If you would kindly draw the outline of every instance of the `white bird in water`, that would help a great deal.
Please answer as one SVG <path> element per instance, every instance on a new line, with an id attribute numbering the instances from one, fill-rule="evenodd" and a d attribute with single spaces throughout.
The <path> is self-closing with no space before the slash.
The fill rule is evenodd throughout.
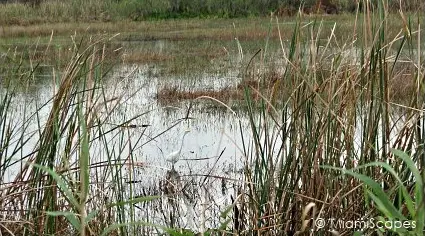
<path id="1" fill-rule="evenodd" d="M 190 130 L 185 130 L 185 131 L 181 139 L 181 144 L 179 150 L 173 152 L 168 155 L 166 159 L 167 161 L 172 163 L 172 167 L 174 170 L 174 164 L 178 162 L 180 158 L 181 152 L 183 145 L 184 139 L 188 132 L 189 134 Z"/>

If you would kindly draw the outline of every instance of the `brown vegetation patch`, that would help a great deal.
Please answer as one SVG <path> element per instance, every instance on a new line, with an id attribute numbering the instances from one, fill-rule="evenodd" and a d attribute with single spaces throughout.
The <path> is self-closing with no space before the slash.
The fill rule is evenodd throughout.
<path id="1" fill-rule="evenodd" d="M 246 88 L 250 88 L 259 91 L 264 95 L 271 93 L 273 87 L 276 83 L 278 76 L 275 72 L 270 73 L 270 77 L 263 81 L 253 80 L 243 80 L 234 88 L 227 87 L 217 91 L 206 90 L 204 91 L 200 90 L 194 91 L 183 91 L 176 87 L 164 87 L 158 92 L 156 97 L 160 102 L 167 103 L 175 101 L 188 100 L 192 100 L 202 96 L 206 96 L 210 97 L 226 102 L 232 99 L 235 100 L 245 100 L 246 96 L 245 91 Z M 251 99 L 258 100 L 260 97 L 258 93 L 252 92 L 251 95 Z"/>
<path id="2" fill-rule="evenodd" d="M 295 15 L 299 12 L 300 12 L 307 15 L 314 14 L 338 14 L 339 12 L 338 8 L 332 1 L 328 0 L 317 0 L 315 4 L 314 5 L 310 5 L 298 7 L 295 5 L 289 4 L 291 5 L 285 5 L 278 8 L 273 14 L 280 17 L 287 16 L 291 17 Z"/>
<path id="3" fill-rule="evenodd" d="M 168 54 L 165 54 L 153 52 L 130 52 L 128 53 L 124 53 L 122 56 L 122 60 L 126 63 L 141 63 L 160 62 L 174 59 L 174 57 Z"/>
<path id="4" fill-rule="evenodd" d="M 317 0 L 316 3 L 316 5 L 314 11 L 316 13 L 337 14 L 339 13 L 338 10 L 337 6 L 329 0 Z"/>
<path id="5" fill-rule="evenodd" d="M 262 77 L 263 77 L 263 79 L 257 80 L 253 79 L 243 80 L 237 85 L 237 89 L 244 89 L 247 87 L 253 88 L 258 90 L 262 89 L 270 89 L 274 86 L 277 81 L 281 76 L 277 71 L 273 70 L 265 72 L 264 73 Z M 247 75 L 251 78 L 254 76 L 249 74 Z"/>
<path id="6" fill-rule="evenodd" d="M 164 103 L 175 101 L 184 100 L 195 99 L 202 96 L 206 96 L 214 98 L 223 101 L 227 101 L 233 98 L 233 99 L 242 100 L 244 97 L 243 91 L 237 89 L 225 88 L 221 90 L 217 91 L 182 91 L 175 87 L 169 88 L 166 87 L 162 89 L 157 93 L 157 99 L 161 102 L 166 102 Z"/>
<path id="7" fill-rule="evenodd" d="M 229 53 L 223 48 L 217 48 L 213 49 L 207 48 L 203 48 L 199 49 L 194 52 L 196 56 L 207 57 L 205 58 L 212 59 L 219 58 L 227 55 Z"/>
<path id="8" fill-rule="evenodd" d="M 223 19 L 219 19 L 211 26 L 211 20 L 184 20 L 176 21 L 168 20 L 167 23 L 147 22 L 131 22 L 127 21 L 115 22 L 106 22 L 102 23 L 98 22 L 70 23 L 41 23 L 37 24 L 32 21 L 30 25 L 24 22 L 9 25 L 5 24 L 0 26 L 0 37 L 5 38 L 28 37 L 49 37 L 53 33 L 54 37 L 74 34 L 78 35 L 109 34 L 121 33 L 117 39 L 127 41 L 152 41 L 161 39 L 174 40 L 202 40 L 206 39 L 223 40 L 233 40 L 237 38 L 240 40 L 257 39 L 261 39 L 269 35 L 267 25 L 269 20 L 266 18 L 254 18 L 245 20 L 241 19 L 234 20 L 236 28 L 231 27 L 232 22 Z M 284 24 L 281 27 L 282 38 L 289 39 L 292 34 L 293 24 Z M 274 29 L 273 36 L 277 38 L 277 29 Z M 189 24 L 195 24 L 194 28 Z M 142 36 L 139 32 L 145 32 Z"/>
<path id="9" fill-rule="evenodd" d="M 409 73 L 404 73 L 406 74 L 401 74 L 394 77 L 390 79 L 389 84 L 390 91 L 389 92 L 389 96 L 390 101 L 393 101 L 401 103 L 408 102 L 408 100 L 414 97 L 416 92 L 417 86 L 413 75 Z"/>

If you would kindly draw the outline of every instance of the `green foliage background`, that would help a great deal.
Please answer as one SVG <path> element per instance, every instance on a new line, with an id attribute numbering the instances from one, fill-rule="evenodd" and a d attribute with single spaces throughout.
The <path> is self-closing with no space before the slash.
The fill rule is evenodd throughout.
<path id="1" fill-rule="evenodd" d="M 318 0 L 20 0 L 16 1 L 8 0 L 0 0 L 0 23 L 9 24 L 22 24 L 26 22 L 34 23 L 45 22 L 91 21 L 98 21 L 121 20 L 125 19 L 134 20 L 180 18 L 199 17 L 197 18 L 228 17 L 265 16 L 277 11 L 286 12 L 290 11 L 295 12 L 302 6 L 307 9 L 315 9 Z M 405 11 L 420 11 L 425 4 L 423 1 L 417 0 L 402 1 L 394 0 L 384 0 L 386 4 L 391 11 L 397 11 L 401 8 Z M 331 5 L 337 9 L 339 13 L 350 12 L 355 12 L 357 8 L 357 0 L 322 0 L 323 5 Z M 364 1 L 360 0 L 360 7 L 364 5 Z"/>

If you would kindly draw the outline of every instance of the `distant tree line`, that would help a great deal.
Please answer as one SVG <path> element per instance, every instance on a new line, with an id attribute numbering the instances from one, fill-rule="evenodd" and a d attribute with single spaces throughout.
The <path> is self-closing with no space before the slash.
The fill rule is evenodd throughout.
<path id="1" fill-rule="evenodd" d="M 36 6 L 40 4 L 43 0 L 0 0 L 0 3 L 20 3 L 27 4 L 32 6 Z"/>
<path id="2" fill-rule="evenodd" d="M 316 10 L 325 13 L 333 14 L 348 9 L 347 6 L 350 5 L 353 9 L 354 0 L 346 0 L 337 2 L 330 0 L 243 0 L 115 0 L 115 1 L 123 4 L 127 4 L 140 7 L 139 15 L 134 15 L 142 18 L 155 15 L 162 17 L 182 17 L 205 16 L 213 15 L 225 17 L 231 17 L 255 15 L 267 15 L 273 12 L 281 13 L 290 15 L 297 11 L 300 8 L 312 13 Z M 151 7 L 152 5 L 163 6 L 155 9 Z M 351 5 L 347 3 L 353 2 Z"/>
<path id="3" fill-rule="evenodd" d="M 128 18 L 135 20 L 139 20 L 151 18 L 168 18 L 191 17 L 207 17 L 211 16 L 224 17 L 232 17 L 256 15 L 268 15 L 272 13 L 280 16 L 296 14 L 300 10 L 307 14 L 313 13 L 326 14 L 336 14 L 342 12 L 354 12 L 358 9 L 362 10 L 367 2 L 369 5 L 369 9 L 374 9 L 379 1 L 373 0 L 92 0 L 88 1 L 84 0 L 0 0 L 0 3 L 8 3 L 15 2 L 26 4 L 33 7 L 38 7 L 42 4 L 58 7 L 57 2 L 76 17 L 79 13 L 90 14 L 95 18 L 119 19 Z M 415 11 L 424 10 L 425 0 L 383 0 L 387 3 L 390 10 L 397 11 L 401 8 L 405 11 Z"/>
<path id="4" fill-rule="evenodd" d="M 206 16 L 213 15 L 225 17 L 232 17 L 254 15 L 268 15 L 273 12 L 282 15 L 292 15 L 300 10 L 306 13 L 320 13 L 335 14 L 341 12 L 354 12 L 359 8 L 362 10 L 364 3 L 370 3 L 370 10 L 376 8 L 378 1 L 372 0 L 364 1 L 366 0 L 113 0 L 120 4 L 126 5 L 126 4 L 134 6 L 135 14 L 135 18 L 143 18 L 151 16 L 166 17 L 183 17 Z M 388 6 L 391 10 L 396 11 L 401 7 L 406 11 L 416 11 L 423 8 L 425 0 L 410 0 L 406 1 L 392 0 L 388 0 Z"/>

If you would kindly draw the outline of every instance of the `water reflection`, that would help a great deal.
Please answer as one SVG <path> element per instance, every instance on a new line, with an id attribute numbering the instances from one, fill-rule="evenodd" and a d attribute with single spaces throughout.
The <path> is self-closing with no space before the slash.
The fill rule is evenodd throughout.
<path id="1" fill-rule="evenodd" d="M 210 84 L 215 90 L 227 86 L 234 86 L 236 79 L 209 75 L 199 77 L 193 82 L 189 77 L 185 80 L 176 78 L 159 78 L 152 73 L 146 74 L 142 68 L 128 66 L 116 71 L 106 84 L 106 90 L 111 97 L 120 97 L 119 104 L 108 118 L 108 124 L 119 124 L 123 121 L 138 117 L 131 122 L 134 128 L 128 128 L 128 135 L 129 143 L 133 144 L 130 163 L 136 163 L 136 165 L 129 165 L 123 170 L 126 181 L 131 188 L 127 197 L 157 195 L 164 196 L 159 200 L 144 204 L 136 204 L 137 215 L 142 218 L 156 218 L 155 223 L 172 227 L 185 227 L 195 229 L 218 227 L 218 222 L 212 216 L 218 215 L 224 206 L 232 204 L 228 194 L 234 194 L 232 183 L 240 179 L 240 172 L 234 171 L 241 169 L 245 159 L 242 154 L 240 131 L 237 125 L 240 120 L 243 127 L 247 127 L 247 120 L 223 109 L 214 110 L 210 108 L 206 110 L 210 103 L 206 101 L 200 101 L 192 105 L 190 101 L 176 102 L 172 104 L 164 105 L 156 101 L 154 94 L 163 86 L 168 86 L 173 83 L 187 89 L 208 89 Z M 181 152 L 181 159 L 176 163 L 174 169 L 166 159 L 168 154 L 179 149 L 182 134 L 189 127 L 191 131 L 186 136 Z M 119 155 L 124 157 L 130 155 L 125 148 Z M 120 82 L 113 82 L 117 78 L 122 78 Z M 148 208 L 157 210 L 149 212 Z"/>
<path id="2" fill-rule="evenodd" d="M 179 75 L 162 76 L 156 65 L 123 65 L 113 70 L 105 80 L 102 88 L 107 102 L 96 112 L 102 122 L 104 130 L 115 130 L 105 135 L 104 139 L 96 139 L 94 135 L 90 151 L 91 164 L 103 163 L 110 158 L 118 165 L 124 164 L 120 171 L 126 183 L 122 190 L 127 200 L 133 197 L 158 195 L 163 197 L 149 203 L 138 203 L 133 206 L 137 209 L 136 215 L 142 219 L 155 219 L 152 223 L 174 227 L 187 227 L 202 230 L 206 228 L 218 228 L 217 216 L 223 211 L 223 207 L 231 205 L 238 192 L 238 182 L 242 177 L 242 168 L 246 158 L 243 154 L 242 147 L 241 127 L 244 135 L 245 143 L 250 143 L 250 135 L 247 118 L 240 114 L 235 114 L 225 109 L 211 109 L 211 101 L 175 101 L 169 104 L 159 103 L 155 97 L 159 90 L 165 87 L 176 87 L 181 90 L 219 90 L 229 87 L 235 87 L 242 79 L 238 70 L 227 70 L 223 73 L 200 73 L 195 76 Z M 17 161 L 12 168 L 7 168 L 5 181 L 9 182 L 17 175 L 22 166 L 19 158 L 33 153 L 39 139 L 40 130 L 46 122 L 51 108 L 51 99 L 56 87 L 46 82 L 34 86 L 27 92 L 17 94 L 12 107 L 7 115 L 17 129 L 25 130 L 25 144 L 23 149 L 16 152 L 14 149 L 22 143 L 22 137 L 13 137 L 12 142 L 7 151 L 15 156 Z M 181 153 L 181 158 L 173 168 L 166 160 L 166 156 L 180 147 L 181 135 L 188 127 L 191 131 L 186 137 Z M 265 153 L 274 157 L 281 151 L 289 152 L 289 145 L 283 145 L 284 140 L 276 138 L 270 141 L 273 153 Z M 110 173 L 101 179 L 112 189 L 117 188 Z M 154 42 L 153 48 L 162 53 L 165 48 L 171 48 L 164 42 Z M 110 172 L 104 166 L 92 169 L 93 180 L 100 173 Z M 356 127 L 355 141 L 359 146 L 362 142 L 361 137 L 362 131 Z M 100 192 L 106 195 L 103 189 L 93 188 L 93 194 Z M 393 129 L 391 134 L 395 136 L 397 131 Z M 341 157 L 341 162 L 346 162 L 345 157 Z M 363 122 L 360 116 L 357 123 Z M 131 120 L 126 124 L 122 123 Z"/>
<path id="3" fill-rule="evenodd" d="M 163 86 L 177 86 L 183 89 L 193 90 L 206 89 L 218 90 L 224 87 L 235 86 L 240 79 L 235 71 L 222 74 L 203 74 L 195 78 L 170 77 L 159 77 L 155 67 L 149 65 L 141 66 L 126 65 L 114 69 L 104 81 L 102 91 L 105 102 L 98 104 L 94 109 L 103 131 L 113 130 L 102 137 L 96 136 L 97 126 L 93 126 L 92 141 L 90 145 L 90 157 L 92 182 L 98 184 L 90 186 L 93 196 L 102 195 L 107 203 L 116 200 L 107 196 L 114 193 L 113 189 L 121 188 L 126 200 L 133 197 L 159 195 L 161 199 L 147 203 L 134 204 L 135 210 L 126 209 L 142 219 L 154 219 L 152 223 L 173 227 L 185 227 L 195 229 L 217 227 L 218 222 L 214 219 L 225 205 L 232 204 L 228 194 L 233 194 L 233 184 L 241 178 L 240 173 L 234 170 L 241 169 L 245 159 L 240 149 L 241 140 L 239 128 L 235 125 L 240 121 L 243 127 L 247 127 L 247 120 L 225 109 L 211 109 L 211 101 L 201 100 L 194 103 L 190 101 L 177 101 L 165 105 L 158 102 L 155 95 Z M 47 80 L 43 83 L 34 85 L 26 91 L 19 91 L 15 97 L 7 119 L 16 127 L 15 132 L 21 129 L 25 137 L 13 137 L 12 144 L 8 146 L 8 156 L 14 156 L 15 163 L 9 163 L 3 185 L 13 181 L 25 164 L 26 158 L 21 161 L 21 157 L 30 157 L 39 145 L 39 138 L 49 116 L 52 106 L 52 96 L 58 89 Z M 173 168 L 166 158 L 169 153 L 179 149 L 182 133 L 188 128 L 192 131 L 187 134 L 181 153 L 181 158 Z M 78 152 L 73 153 L 65 167 L 70 169 L 77 164 Z M 118 173 L 125 179 L 123 187 L 117 186 L 112 176 Z M 118 165 L 124 164 L 121 169 L 108 169 L 105 161 L 110 161 Z M 57 150 L 63 150 L 67 140 L 60 140 Z M 61 151 L 55 154 L 58 161 L 63 159 Z M 15 148 L 21 146 L 22 150 L 16 151 Z M 93 202 L 94 206 L 101 203 Z M 22 146 L 22 139 L 26 142 Z"/>

